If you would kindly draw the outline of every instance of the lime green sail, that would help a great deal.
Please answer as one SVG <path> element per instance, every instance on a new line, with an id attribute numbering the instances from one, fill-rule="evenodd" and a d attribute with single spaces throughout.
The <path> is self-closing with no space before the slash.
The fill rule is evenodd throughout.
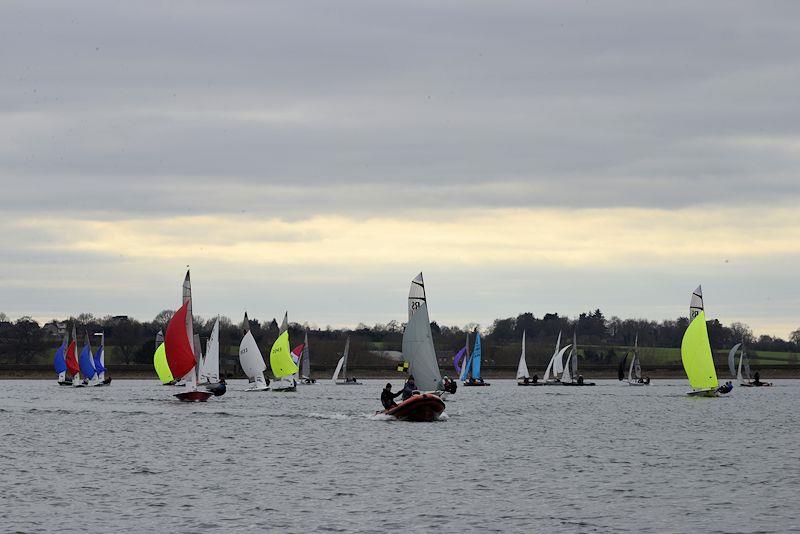
<path id="1" fill-rule="evenodd" d="M 719 386 L 712 355 L 706 324 L 704 311 L 700 310 L 688 326 L 682 341 L 681 350 L 682 362 L 691 386 L 695 390 L 715 389 Z"/>
<path id="2" fill-rule="evenodd" d="M 277 378 L 281 378 L 293 375 L 299 371 L 291 356 L 289 338 L 287 316 L 285 316 L 281 326 L 279 335 L 272 347 L 270 355 L 270 364 L 273 375 Z"/>
<path id="3" fill-rule="evenodd" d="M 160 380 L 165 384 L 172 382 L 174 378 L 169 367 L 166 356 L 166 351 L 162 332 L 159 332 L 156 338 L 156 344 L 157 348 L 154 355 L 154 366 Z"/>

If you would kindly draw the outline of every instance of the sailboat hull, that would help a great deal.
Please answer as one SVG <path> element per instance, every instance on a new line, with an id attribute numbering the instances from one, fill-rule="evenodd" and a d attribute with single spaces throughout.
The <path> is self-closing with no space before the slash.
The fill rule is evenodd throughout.
<path id="1" fill-rule="evenodd" d="M 521 380 L 517 379 L 517 385 L 520 386 L 539 386 L 546 385 L 548 384 L 537 382 L 533 382 L 532 380 L 528 380 L 527 383 L 525 380 Z"/>
<path id="2" fill-rule="evenodd" d="M 482 387 L 489 386 L 492 384 L 485 382 L 464 382 L 463 385 L 465 387 Z"/>
<path id="3" fill-rule="evenodd" d="M 584 386 L 594 386 L 597 384 L 590 382 L 586 382 L 580 383 L 576 381 L 577 382 L 561 382 L 561 385 L 566 386 L 573 386 L 577 387 Z"/>
<path id="4" fill-rule="evenodd" d="M 710 389 L 703 389 L 687 392 L 687 396 L 694 397 L 717 397 L 720 395 L 714 387 Z"/>
<path id="5" fill-rule="evenodd" d="M 205 402 L 213 395 L 211 392 L 205 391 L 196 390 L 194 391 L 188 391 L 176 394 L 173 396 L 184 402 Z"/>
<path id="6" fill-rule="evenodd" d="M 352 381 L 348 381 L 346 382 L 342 380 L 337 380 L 335 384 L 336 385 L 346 386 L 363 385 L 363 383 L 362 382 Z"/>
<path id="7" fill-rule="evenodd" d="M 445 404 L 439 396 L 429 393 L 422 393 L 424 394 L 414 395 L 396 406 L 378 413 L 392 416 L 400 420 L 416 422 L 431 422 L 437 420 L 445 408 Z"/>

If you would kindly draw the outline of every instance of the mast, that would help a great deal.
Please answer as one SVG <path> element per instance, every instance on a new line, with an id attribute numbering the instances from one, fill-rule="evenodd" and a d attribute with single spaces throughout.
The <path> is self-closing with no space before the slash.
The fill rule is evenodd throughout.
<path id="1" fill-rule="evenodd" d="M 195 376 L 195 383 L 200 383 L 200 362 L 195 345 L 193 329 L 193 320 L 192 297 L 190 275 L 190 271 L 187 265 L 187 270 L 182 288 L 182 303 L 187 304 L 186 323 L 186 330 L 190 348 L 191 348 L 195 358 L 195 366 L 194 370 Z"/>
<path id="2" fill-rule="evenodd" d="M 350 336 L 347 337 L 345 348 L 343 355 L 343 376 L 346 383 L 348 381 L 347 366 L 348 355 L 350 342 Z"/>

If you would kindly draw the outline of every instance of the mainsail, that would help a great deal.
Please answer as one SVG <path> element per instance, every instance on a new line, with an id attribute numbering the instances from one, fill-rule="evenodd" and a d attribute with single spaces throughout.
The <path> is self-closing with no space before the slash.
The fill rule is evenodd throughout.
<path id="1" fill-rule="evenodd" d="M 465 347 L 461 350 L 463 350 L 465 355 L 461 367 L 459 379 L 462 381 L 468 380 L 471 363 L 467 354 L 469 354 L 469 333 L 467 333 Z"/>
<path id="2" fill-rule="evenodd" d="M 729 370 L 732 377 L 737 378 L 741 380 L 741 357 L 737 377 L 737 369 L 735 365 L 735 356 L 739 349 L 742 345 L 742 343 L 738 343 L 729 351 L 728 360 Z"/>
<path id="3" fill-rule="evenodd" d="M 522 346 L 520 359 L 518 365 L 517 374 L 516 378 L 521 379 L 530 378 L 527 366 L 525 354 L 525 346 L 526 334 L 523 330 L 522 342 Z"/>
<path id="4" fill-rule="evenodd" d="M 203 380 L 210 383 L 219 383 L 219 318 L 216 319 L 212 331 L 206 345 L 206 351 L 202 367 Z"/>
<path id="5" fill-rule="evenodd" d="M 402 346 L 403 359 L 409 363 L 409 373 L 413 375 L 418 389 L 422 391 L 434 391 L 442 388 L 442 380 L 436 357 L 433 341 L 422 272 L 411 281 L 408 299 L 408 322 L 403 335 Z"/>
<path id="6" fill-rule="evenodd" d="M 562 373 L 564 369 L 563 364 L 563 356 L 566 352 L 565 350 L 561 356 L 554 359 L 553 366 L 553 370 L 554 376 L 558 376 L 558 374 Z M 562 333 L 563 332 L 559 331 L 554 353 L 554 358 L 560 351 L 560 345 Z"/>
<path id="7" fill-rule="evenodd" d="M 162 331 L 159 331 L 156 336 L 155 343 L 156 349 L 154 355 L 154 366 L 157 374 L 162 383 L 166 384 L 172 382 L 174 378 L 167 363 L 166 350 L 164 342 L 164 337 Z"/>
<path id="8" fill-rule="evenodd" d="M 310 379 L 310 353 L 308 339 L 308 334 L 306 330 L 304 338 L 303 350 L 301 356 L 301 378 L 306 379 Z"/>
<path id="9" fill-rule="evenodd" d="M 79 365 L 81 374 L 87 379 L 91 381 L 96 376 L 96 372 L 93 361 L 92 353 L 88 331 L 85 335 L 85 343 L 79 358 Z"/>
<path id="10" fill-rule="evenodd" d="M 94 364 L 95 369 L 97 373 L 98 379 L 102 381 L 105 380 L 105 374 L 107 370 L 104 364 L 104 333 L 95 333 L 94 335 L 100 336 L 100 344 L 98 349 L 95 353 L 93 358 Z"/>
<path id="11" fill-rule="evenodd" d="M 68 343 L 68 338 L 69 336 L 68 331 L 65 326 L 64 337 L 61 344 L 54 355 L 54 366 L 55 372 L 59 374 L 59 380 L 64 380 L 67 369 L 66 357 L 65 356 Z"/>
<path id="12" fill-rule="evenodd" d="M 618 380 L 621 381 L 625 379 L 625 374 L 626 362 L 628 357 L 628 353 L 626 353 L 623 358 L 620 362 L 619 364 L 618 371 Z"/>
<path id="13" fill-rule="evenodd" d="M 719 386 L 717 378 L 709 341 L 705 317 L 701 287 L 699 286 L 692 295 L 690 306 L 690 323 L 686 330 L 682 341 L 681 350 L 682 362 L 691 386 L 695 390 L 702 390 L 715 389 Z"/>
<path id="14" fill-rule="evenodd" d="M 272 347 L 270 355 L 270 365 L 273 375 L 277 378 L 281 378 L 290 376 L 300 371 L 292 358 L 290 349 L 288 327 L 288 312 L 286 312 L 280 328 L 279 335 Z"/>
<path id="15" fill-rule="evenodd" d="M 240 364 L 244 372 L 250 379 L 265 384 L 263 373 L 266 369 L 266 364 L 250 329 L 250 323 L 246 312 L 245 311 L 244 322 L 245 333 L 240 343 L 239 354 Z"/>
<path id="16" fill-rule="evenodd" d="M 80 371 L 77 353 L 77 338 L 75 325 L 73 323 L 72 329 L 71 340 L 67 348 L 65 357 L 67 369 L 70 375 L 77 377 Z"/>

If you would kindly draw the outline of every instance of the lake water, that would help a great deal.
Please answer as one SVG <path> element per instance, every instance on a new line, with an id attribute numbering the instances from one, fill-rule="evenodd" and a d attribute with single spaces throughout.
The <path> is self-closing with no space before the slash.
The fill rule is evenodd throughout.
<path id="1" fill-rule="evenodd" d="M 4 430 L 0 457 L 0 531 L 41 532 L 255 532 L 272 529 L 288 532 L 490 532 L 800 532 L 800 411 L 800 381 L 777 381 L 776 388 L 736 388 L 727 398 L 687 399 L 685 381 L 655 381 L 650 387 L 631 387 L 615 381 L 600 381 L 595 388 L 517 387 L 513 381 L 495 381 L 489 388 L 460 388 L 447 405 L 447 420 L 429 424 L 379 420 L 373 416 L 384 381 L 368 381 L 364 386 L 303 385 L 296 394 L 245 393 L 243 381 L 231 381 L 227 395 L 204 404 L 181 404 L 170 396 L 178 390 L 146 381 L 116 381 L 108 388 L 63 389 L 51 381 L 0 381 L 0 421 Z"/>

